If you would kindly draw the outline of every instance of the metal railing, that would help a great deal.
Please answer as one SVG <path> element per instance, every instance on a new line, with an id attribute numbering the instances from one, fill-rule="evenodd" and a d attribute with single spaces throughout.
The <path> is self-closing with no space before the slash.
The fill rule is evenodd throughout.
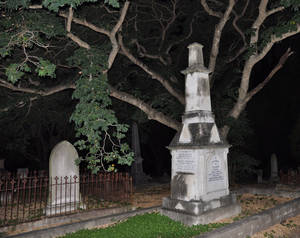
<path id="1" fill-rule="evenodd" d="M 299 171 L 296 169 L 289 169 L 285 174 L 281 169 L 279 172 L 280 182 L 281 184 L 294 185 L 299 185 L 300 183 L 300 171 Z"/>
<path id="2" fill-rule="evenodd" d="M 133 190 L 132 183 L 132 178 L 126 173 L 100 173 L 96 175 L 90 174 L 81 174 L 79 178 L 76 176 L 70 176 L 50 178 L 40 173 L 36 173 L 31 176 L 14 176 L 10 174 L 0 177 L 0 227 L 3 226 L 41 219 L 45 217 L 57 215 L 62 215 L 79 212 L 84 210 L 93 209 L 114 207 L 124 203 L 128 203 Z"/>

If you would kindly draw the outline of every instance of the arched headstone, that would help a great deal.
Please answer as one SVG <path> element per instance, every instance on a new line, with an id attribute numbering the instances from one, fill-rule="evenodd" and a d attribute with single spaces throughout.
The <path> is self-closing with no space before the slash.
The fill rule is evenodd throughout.
<path id="1" fill-rule="evenodd" d="M 78 158 L 78 153 L 72 144 L 67 141 L 62 141 L 55 146 L 52 151 L 50 155 L 49 164 L 49 191 L 48 202 L 46 211 L 46 215 L 51 215 L 70 211 L 75 210 L 80 206 L 79 175 L 79 168 L 74 161 Z"/>

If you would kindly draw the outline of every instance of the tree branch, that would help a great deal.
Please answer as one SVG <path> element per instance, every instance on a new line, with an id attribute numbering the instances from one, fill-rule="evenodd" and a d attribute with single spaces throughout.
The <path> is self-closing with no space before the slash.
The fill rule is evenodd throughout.
<path id="1" fill-rule="evenodd" d="M 85 42 L 74 35 L 70 32 L 71 23 L 72 21 L 76 23 L 77 24 L 84 26 L 94 31 L 105 35 L 109 37 L 110 40 L 112 45 L 112 49 L 109 55 L 108 60 L 108 69 L 103 72 L 106 73 L 111 67 L 119 50 L 119 47 L 118 42 L 116 38 L 116 33 L 120 30 L 123 23 L 125 19 L 129 6 L 130 2 L 126 1 L 121 11 L 119 19 L 111 31 L 111 32 L 87 22 L 86 20 L 83 20 L 76 18 L 73 17 L 73 12 L 70 6 L 69 13 L 68 16 L 66 13 L 60 12 L 59 15 L 60 16 L 68 19 L 67 28 L 67 32 L 69 32 L 69 33 L 66 35 L 80 46 L 84 48 L 89 49 L 91 48 L 88 43 Z"/>
<path id="2" fill-rule="evenodd" d="M 13 91 L 22 92 L 39 95 L 44 96 L 48 96 L 59 92 L 64 90 L 71 89 L 75 89 L 75 84 L 73 83 L 64 84 L 55 86 L 54 87 L 46 88 L 46 90 L 45 90 L 30 88 L 16 86 L 4 80 L 0 79 L 0 86 L 11 90 Z"/>
<path id="3" fill-rule="evenodd" d="M 87 20 L 82 20 L 78 18 L 74 17 L 73 17 L 72 21 L 77 24 L 84 26 L 98 33 L 104 34 L 105 35 L 109 37 L 110 36 L 110 32 L 105 29 L 98 27 L 93 24 L 86 21 Z M 68 15 L 67 14 L 63 12 L 59 12 L 59 16 L 66 18 L 68 18 Z"/>
<path id="4" fill-rule="evenodd" d="M 266 8 L 268 3 L 268 0 L 261 0 L 258 8 L 259 12 L 259 13 L 256 19 L 252 25 L 252 29 L 254 29 L 254 34 L 251 35 L 250 42 L 251 45 L 257 44 L 259 36 L 259 32 L 260 28 L 264 21 L 267 17 L 268 16 L 266 12 Z"/>
<path id="5" fill-rule="evenodd" d="M 67 24 L 66 28 L 67 32 L 71 32 L 71 27 L 73 16 L 73 10 L 71 6 L 69 8 L 69 12 L 67 20 Z"/>
<path id="6" fill-rule="evenodd" d="M 149 105 L 127 93 L 118 91 L 118 90 L 111 86 L 109 86 L 110 97 L 111 96 L 122 101 L 130 104 L 136 107 L 145 112 L 150 120 L 155 120 L 175 130 L 179 130 L 181 126 L 179 122 L 171 118 L 156 110 Z M 5 81 L 5 80 L 0 79 L 0 87 L 3 87 L 15 91 L 44 96 L 48 96 L 59 92 L 64 90 L 71 89 L 75 89 L 76 87 L 75 83 L 69 83 L 48 88 L 44 90 L 36 89 L 32 88 L 18 87 Z M 4 112 L 10 109 L 6 107 L 7 108 L 0 109 L 0 111 Z M 38 98 L 35 97 L 31 97 L 30 102 Z M 22 106 L 25 106 L 24 102 L 22 102 Z"/>
<path id="7" fill-rule="evenodd" d="M 29 9 L 41 9 L 44 7 L 41 5 L 33 5 L 29 6 Z"/>
<path id="8" fill-rule="evenodd" d="M 13 108 L 18 107 L 16 108 L 21 108 L 25 106 L 26 104 L 27 103 L 23 101 L 25 100 L 20 100 L 22 101 L 19 101 L 16 103 L 14 105 L 3 108 L 0 108 L 0 112 L 7 112 Z M 32 105 L 32 102 L 38 99 L 38 96 L 33 96 L 35 97 L 30 97 L 29 100 L 29 105 L 28 110 L 25 116 L 25 117 L 28 116 L 29 113 Z"/>
<path id="9" fill-rule="evenodd" d="M 239 95 L 238 100 L 241 102 L 246 98 L 249 86 L 249 82 L 252 69 L 257 62 L 258 62 L 265 57 L 268 52 L 270 51 L 274 44 L 282 40 L 287 38 L 300 32 L 300 25 L 298 24 L 295 30 L 287 32 L 279 36 L 273 35 L 271 36 L 270 40 L 263 49 L 259 52 L 257 52 L 249 57 L 245 64 L 242 75 L 241 86 L 240 84 Z M 253 29 L 255 29 L 255 33 L 252 37 L 251 35 L 250 43 L 253 44 L 257 44 L 259 35 L 258 37 L 259 30 L 260 28 L 267 16 L 266 9 L 268 2 L 268 0 L 261 0 L 259 7 L 259 13 L 256 20 L 255 21 L 252 26 Z"/>
<path id="10" fill-rule="evenodd" d="M 110 69 L 112 65 L 119 50 L 119 45 L 116 38 L 116 34 L 119 30 L 121 27 L 123 23 L 129 7 L 129 1 L 126 1 L 121 11 L 120 17 L 117 23 L 112 30 L 109 35 L 110 40 L 112 44 L 112 49 L 109 55 L 108 62 L 108 70 Z"/>
<path id="11" fill-rule="evenodd" d="M 204 9 L 209 15 L 214 16 L 218 18 L 220 18 L 224 15 L 220 12 L 217 12 L 212 10 L 208 5 L 206 0 L 201 0 L 201 3 Z"/>
<path id="12" fill-rule="evenodd" d="M 296 29 L 285 33 L 279 36 L 273 35 L 270 38 L 270 40 L 259 53 L 257 47 L 255 53 L 249 57 L 246 61 L 243 69 L 241 81 L 239 89 L 239 93 L 237 101 L 234 106 L 229 113 L 228 116 L 237 119 L 246 106 L 248 101 L 259 91 L 265 86 L 265 85 L 282 66 L 287 59 L 291 53 L 289 49 L 281 58 L 277 66 L 275 66 L 266 79 L 254 89 L 248 93 L 249 87 L 249 82 L 252 70 L 255 64 L 264 58 L 271 49 L 274 44 L 296 34 L 300 33 L 300 24 L 296 24 Z M 261 0 L 259 6 L 259 12 L 257 17 L 252 26 L 254 30 L 254 34 L 250 38 L 250 45 L 256 46 L 258 42 L 260 28 L 264 22 L 267 17 L 275 13 L 283 10 L 282 6 L 266 12 L 266 9 L 268 4 L 268 0 Z M 227 135 L 229 130 L 229 126 L 225 126 L 223 129 L 224 135 Z"/>
<path id="13" fill-rule="evenodd" d="M 155 120 L 177 131 L 179 131 L 181 127 L 181 123 L 171 118 L 156 110 L 149 105 L 145 103 L 141 100 L 132 96 L 132 95 L 122 92 L 119 91 L 113 87 L 110 86 L 109 88 L 111 96 L 120 100 L 128 103 L 138 108 L 147 114 L 149 120 Z"/>
<path id="14" fill-rule="evenodd" d="M 289 47 L 287 50 L 281 57 L 277 64 L 272 70 L 269 74 L 264 80 L 264 81 L 259 84 L 247 94 L 247 97 L 245 98 L 245 102 L 247 102 L 256 94 L 267 84 L 270 80 L 283 66 L 287 60 L 293 53 Z"/>
<path id="15" fill-rule="evenodd" d="M 162 56 L 160 55 L 151 54 L 147 53 L 146 49 L 139 43 L 137 39 L 134 39 L 130 42 L 135 43 L 135 44 L 137 48 L 138 55 L 141 57 L 145 57 L 151 59 L 159 60 L 163 65 L 167 66 L 168 64 L 169 63 L 165 60 L 164 60 Z"/>
<path id="16" fill-rule="evenodd" d="M 282 6 L 269 10 L 267 13 L 267 16 L 269 16 L 276 13 L 284 10 L 286 8 Z"/>
<path id="17" fill-rule="evenodd" d="M 69 32 L 68 34 L 67 32 L 67 37 L 68 37 L 76 43 L 81 47 L 82 47 L 89 50 L 91 48 L 90 45 L 76 36 Z"/>
<path id="18" fill-rule="evenodd" d="M 119 43 L 122 51 L 127 58 L 136 65 L 138 66 L 148 74 L 154 79 L 158 80 L 166 89 L 169 93 L 175 97 L 181 104 L 185 105 L 185 100 L 184 96 L 177 92 L 170 84 L 167 80 L 166 80 L 160 75 L 149 68 L 149 67 L 139 60 L 129 52 L 129 51 L 125 46 L 123 42 L 121 34 L 119 34 Z"/>
<path id="19" fill-rule="evenodd" d="M 215 70 L 216 62 L 219 52 L 219 48 L 221 36 L 223 29 L 228 20 L 229 20 L 230 16 L 231 13 L 235 4 L 235 0 L 229 0 L 229 3 L 227 8 L 224 14 L 220 17 L 220 21 L 219 22 L 216 26 L 212 43 L 212 46 L 210 54 L 209 65 L 208 69 L 212 72 L 211 79 L 211 87 L 213 84 L 213 75 Z"/>
<path id="20" fill-rule="evenodd" d="M 249 4 L 249 0 L 247 0 L 245 5 L 242 11 L 239 15 L 233 10 L 232 11 L 235 16 L 235 17 L 232 24 L 235 30 L 238 32 L 242 39 L 243 43 L 243 45 L 234 56 L 227 60 L 227 63 L 231 63 L 233 61 L 238 57 L 246 50 L 247 44 L 245 35 L 242 31 L 238 26 L 237 23 L 240 18 L 243 17 Z"/>
<path id="21" fill-rule="evenodd" d="M 193 33 L 193 24 L 195 20 L 196 16 L 198 12 L 196 13 L 195 13 L 191 20 L 191 22 L 189 24 L 189 30 L 188 34 L 184 37 L 172 43 L 169 43 L 169 45 L 166 50 L 165 52 L 168 56 L 170 51 L 175 45 L 177 45 L 191 37 L 191 36 Z"/>

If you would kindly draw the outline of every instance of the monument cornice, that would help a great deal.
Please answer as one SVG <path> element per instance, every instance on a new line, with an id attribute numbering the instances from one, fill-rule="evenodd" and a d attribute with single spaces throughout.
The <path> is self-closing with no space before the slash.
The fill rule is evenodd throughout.
<path id="1" fill-rule="evenodd" d="M 230 144 L 226 143 L 220 143 L 204 145 L 195 144 L 191 143 L 186 143 L 188 144 L 180 144 L 170 145 L 166 147 L 166 148 L 170 150 L 175 149 L 209 149 L 226 148 L 230 148 L 231 146 Z"/>
<path id="2" fill-rule="evenodd" d="M 200 64 L 195 64 L 190 66 L 186 69 L 181 71 L 182 74 L 186 75 L 191 73 L 198 72 L 208 74 L 212 73 L 211 72 L 209 69 L 204 66 Z"/>

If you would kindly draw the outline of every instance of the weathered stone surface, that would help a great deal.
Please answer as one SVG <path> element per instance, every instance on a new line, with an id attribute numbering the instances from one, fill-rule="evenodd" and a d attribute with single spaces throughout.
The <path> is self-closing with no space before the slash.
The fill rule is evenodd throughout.
<path id="1" fill-rule="evenodd" d="M 267 210 L 260 213 L 243 219 L 215 230 L 211 232 L 196 236 L 195 238 L 242 238 L 249 237 L 260 231 L 266 229 L 271 226 L 282 222 L 286 220 L 299 214 L 300 212 L 300 198 L 289 201 L 285 203 L 278 205 L 275 207 Z"/>
<path id="2" fill-rule="evenodd" d="M 138 128 L 138 126 L 136 122 L 133 122 L 132 125 L 132 147 L 134 154 L 134 161 L 131 166 L 131 176 L 132 174 L 134 184 L 137 185 L 143 184 L 147 182 L 148 181 L 148 177 L 143 171 L 143 159 L 141 155 L 140 142 Z"/>
<path id="3" fill-rule="evenodd" d="M 172 159 L 172 166 L 171 189 L 171 197 L 175 199 L 179 199 L 187 201 L 201 201 L 199 200 L 205 201 L 225 196 L 229 194 L 228 185 L 228 179 L 227 156 L 228 148 L 199 148 L 201 149 L 193 148 L 186 148 L 184 149 L 171 149 Z M 188 162 L 180 165 L 181 161 L 187 158 Z"/>
<path id="4" fill-rule="evenodd" d="M 201 224 L 207 224 L 212 223 L 225 218 L 237 215 L 241 212 L 241 207 L 236 203 L 231 202 L 229 204 L 211 209 L 207 210 L 206 212 L 200 213 L 196 215 L 188 213 L 187 214 L 184 210 L 176 209 L 171 209 L 163 208 L 161 212 L 162 214 L 167 216 L 174 220 L 182 222 L 184 224 L 189 226 Z M 177 207 L 179 207 L 178 204 Z"/>
<path id="5" fill-rule="evenodd" d="M 27 168 L 18 168 L 17 171 L 17 176 L 20 176 L 20 178 L 24 178 L 28 177 L 29 169 Z"/>
<path id="6" fill-rule="evenodd" d="M 277 181 L 278 183 L 280 179 L 278 174 L 278 170 L 277 157 L 275 153 L 274 152 L 271 156 L 271 174 L 270 181 L 276 183 Z"/>
<path id="7" fill-rule="evenodd" d="M 3 169 L 4 170 L 5 169 L 4 164 L 5 160 L 4 159 L 0 159 L 0 170 Z"/>
<path id="8" fill-rule="evenodd" d="M 162 213 L 174 219 L 189 225 L 208 223 L 220 219 L 234 215 L 240 212 L 240 208 L 235 199 L 223 199 L 230 197 L 229 193 L 228 176 L 227 155 L 229 146 L 221 139 L 217 128 L 211 108 L 209 80 L 209 71 L 204 67 L 203 62 L 202 45 L 196 43 L 189 46 L 189 68 L 182 72 L 186 74 L 186 103 L 185 112 L 182 118 L 183 125 L 181 130 L 176 134 L 168 148 L 171 150 L 172 160 L 171 189 L 171 194 L 170 198 L 165 198 L 162 207 Z"/>
<path id="9" fill-rule="evenodd" d="M 236 203 L 236 196 L 231 194 L 219 198 L 217 199 L 212 199 L 208 201 L 187 201 L 175 199 L 170 198 L 172 197 L 167 197 L 163 198 L 163 207 L 168 208 L 171 210 L 175 211 L 182 212 L 193 215 L 199 215 L 205 212 L 209 211 L 213 209 L 230 205 L 233 203 Z"/>
<path id="10" fill-rule="evenodd" d="M 50 215 L 55 214 L 62 212 L 71 211 L 77 209 L 80 204 L 79 177 L 79 167 L 75 164 L 75 160 L 78 158 L 78 154 L 76 150 L 72 144 L 67 141 L 62 141 L 54 147 L 51 153 L 49 163 L 49 194 L 47 207 L 46 211 L 46 215 Z"/>

